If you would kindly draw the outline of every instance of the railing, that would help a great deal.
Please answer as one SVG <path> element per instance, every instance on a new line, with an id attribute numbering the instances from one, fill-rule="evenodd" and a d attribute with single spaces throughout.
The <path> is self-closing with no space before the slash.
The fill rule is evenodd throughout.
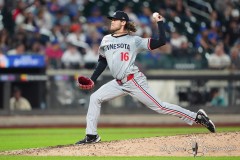
<path id="1" fill-rule="evenodd" d="M 202 0 L 190 0 L 186 1 L 188 2 L 184 1 L 184 5 L 188 7 L 186 8 L 189 8 L 191 12 L 202 17 L 207 18 L 205 19 L 210 19 L 210 15 L 209 12 L 210 14 L 213 10 L 210 4 L 211 3 L 206 2 Z M 203 7 L 207 9 L 208 13 L 205 13 L 207 12 L 200 10 L 202 9 L 195 8 L 197 7 L 192 6 L 192 4 L 195 4 L 199 6 Z"/>
<path id="2" fill-rule="evenodd" d="M 220 113 L 240 113 L 240 71 L 220 70 L 217 71 L 213 70 L 150 70 L 145 72 L 150 86 L 158 95 L 162 100 L 171 103 L 177 104 L 183 107 L 187 107 L 191 110 L 197 110 L 199 107 L 204 108 L 209 112 Z M 24 81 L 25 89 L 28 83 L 35 83 L 37 86 L 37 78 L 39 77 L 42 79 L 39 79 L 41 90 L 37 94 L 32 87 L 27 88 L 31 94 L 29 100 L 31 102 L 35 98 L 40 96 L 41 100 L 34 108 L 31 112 L 17 111 L 10 111 L 8 106 L 4 106 L 0 111 L 0 114 L 6 115 L 13 114 L 86 114 L 91 93 L 79 90 L 76 86 L 75 80 L 79 74 L 89 76 L 92 74 L 92 70 L 47 70 L 47 76 L 31 75 L 29 79 Z M 102 114 L 121 113 L 133 113 L 131 114 L 140 113 L 149 114 L 154 113 L 143 105 L 129 96 L 118 98 L 112 101 L 107 102 L 103 104 Z M 228 106 L 222 107 L 216 107 L 209 106 L 210 100 L 210 90 L 213 88 L 219 88 L 226 100 Z M 5 74 L 5 78 L 0 77 L 3 90 L 2 99 L 6 99 L 4 105 L 10 97 L 11 84 L 20 83 L 21 79 L 16 78 L 15 81 L 8 81 Z M 99 77 L 99 80 L 96 85 L 96 90 L 98 88 L 112 79 L 111 73 L 107 70 Z M 41 101 L 46 99 L 45 103 Z M 166 91 L 172 91 L 167 93 Z M 166 99 L 162 99 L 162 98 L 166 97 Z"/>

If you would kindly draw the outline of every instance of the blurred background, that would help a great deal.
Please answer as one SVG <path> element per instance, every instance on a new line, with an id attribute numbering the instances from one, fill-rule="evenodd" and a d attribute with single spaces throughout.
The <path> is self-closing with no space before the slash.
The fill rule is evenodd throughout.
<path id="1" fill-rule="evenodd" d="M 161 100 L 176 104 L 194 111 L 204 107 L 208 113 L 221 114 L 240 114 L 240 11 L 240 0 L 234 0 L 103 0 L 0 0 L 0 115 L 86 115 L 90 93 L 78 89 L 75 82 L 78 75 L 91 76 L 98 59 L 98 47 L 104 35 L 108 34 L 109 21 L 106 17 L 113 14 L 117 10 L 124 10 L 136 24 L 138 29 L 135 34 L 139 36 L 157 38 L 157 27 L 151 18 L 153 12 L 158 12 L 165 17 L 165 26 L 167 41 L 165 46 L 151 52 L 142 53 L 138 55 L 136 63 L 140 70 L 147 75 L 150 87 L 154 90 Z M 155 113 L 136 100 L 126 96 L 102 104 L 102 114 L 150 114 Z M 95 89 L 112 79 L 107 68 L 97 82 Z"/>

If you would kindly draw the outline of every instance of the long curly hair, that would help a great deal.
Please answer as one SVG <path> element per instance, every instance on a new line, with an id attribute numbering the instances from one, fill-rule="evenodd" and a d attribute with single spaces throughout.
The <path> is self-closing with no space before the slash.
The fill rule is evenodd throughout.
<path id="1" fill-rule="evenodd" d="M 134 22 L 127 22 L 124 29 L 128 31 L 128 33 L 135 32 L 137 31 L 136 26 Z"/>

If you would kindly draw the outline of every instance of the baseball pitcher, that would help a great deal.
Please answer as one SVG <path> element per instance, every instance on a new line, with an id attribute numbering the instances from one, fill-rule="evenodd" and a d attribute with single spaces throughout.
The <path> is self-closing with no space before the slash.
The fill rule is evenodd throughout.
<path id="1" fill-rule="evenodd" d="M 159 113 L 171 115 L 179 117 L 188 124 L 191 125 L 195 122 L 204 126 L 211 132 L 215 132 L 215 127 L 212 121 L 208 117 L 206 113 L 201 109 L 196 113 L 176 105 L 161 101 L 148 86 L 147 79 L 143 73 L 139 71 L 138 67 L 134 64 L 137 54 L 145 50 L 152 50 L 162 46 L 166 43 L 165 31 L 163 24 L 163 17 L 157 13 L 153 13 L 153 18 L 156 22 L 158 26 L 159 35 L 158 39 L 146 38 L 142 38 L 138 36 L 134 36 L 129 33 L 133 32 L 137 32 L 134 23 L 130 21 L 128 15 L 122 11 L 116 11 L 111 17 L 107 17 L 111 20 L 110 30 L 111 34 L 104 36 L 99 48 L 99 58 L 98 63 L 90 79 L 91 87 L 108 65 L 108 66 L 114 79 L 100 87 L 100 88 L 91 95 L 88 111 L 86 119 L 87 123 L 86 128 L 86 135 L 84 139 L 77 142 L 76 144 L 96 143 L 100 141 L 101 139 L 97 131 L 97 126 L 102 102 L 124 95 L 129 95 L 137 99 L 151 109 Z"/>

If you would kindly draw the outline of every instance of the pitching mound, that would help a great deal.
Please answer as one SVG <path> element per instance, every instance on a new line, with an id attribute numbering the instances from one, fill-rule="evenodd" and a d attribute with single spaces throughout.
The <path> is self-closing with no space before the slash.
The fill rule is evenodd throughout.
<path id="1" fill-rule="evenodd" d="M 73 145 L 49 147 L 45 148 L 29 149 L 13 151 L 4 152 L 0 153 L 6 155 L 21 155 L 44 156 L 193 156 L 193 152 L 192 148 L 197 142 L 198 146 L 198 152 L 197 156 L 240 156 L 240 132 L 224 132 L 222 133 L 196 134 L 161 137 L 145 138 L 126 140 L 106 142 L 102 142 L 94 144 L 80 145 Z"/>

